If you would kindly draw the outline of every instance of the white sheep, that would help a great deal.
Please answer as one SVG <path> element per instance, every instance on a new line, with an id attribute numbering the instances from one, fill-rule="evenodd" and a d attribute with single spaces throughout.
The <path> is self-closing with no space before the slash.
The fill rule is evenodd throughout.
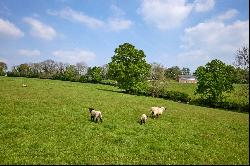
<path id="1" fill-rule="evenodd" d="M 153 117 L 157 116 L 157 118 L 160 114 L 161 116 L 164 110 L 165 112 L 165 107 L 151 107 L 150 112 Z"/>
<path id="2" fill-rule="evenodd" d="M 91 121 L 92 121 L 96 120 L 94 121 L 98 122 L 98 118 L 101 122 L 102 124 L 102 113 L 99 111 L 95 111 L 94 108 L 89 108 L 89 110 L 91 117 Z"/>
<path id="3" fill-rule="evenodd" d="M 27 87 L 27 85 L 26 84 L 22 84 L 22 87 Z"/>
<path id="4" fill-rule="evenodd" d="M 141 126 L 143 122 L 145 124 L 147 120 L 148 116 L 146 114 L 142 114 L 140 120 L 140 122 Z"/>

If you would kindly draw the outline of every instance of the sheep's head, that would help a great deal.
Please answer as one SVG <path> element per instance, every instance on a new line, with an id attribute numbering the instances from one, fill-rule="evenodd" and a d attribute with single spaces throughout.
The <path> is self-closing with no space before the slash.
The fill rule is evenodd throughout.
<path id="1" fill-rule="evenodd" d="M 95 108 L 89 108 L 89 112 L 91 113 L 94 109 Z"/>
<path id="2" fill-rule="evenodd" d="M 165 107 L 161 107 L 162 110 L 165 111 Z"/>

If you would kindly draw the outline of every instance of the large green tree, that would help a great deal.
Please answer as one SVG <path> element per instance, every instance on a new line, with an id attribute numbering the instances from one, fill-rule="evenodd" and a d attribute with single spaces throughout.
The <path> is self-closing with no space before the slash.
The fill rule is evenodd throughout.
<path id="1" fill-rule="evenodd" d="M 203 66 L 198 67 L 195 73 L 196 76 L 198 81 L 197 86 L 196 93 L 201 95 L 202 98 L 207 100 L 210 102 L 216 102 L 214 103 L 221 101 L 223 97 L 223 92 L 229 92 L 234 89 L 233 84 L 235 72 L 234 74 L 234 70 L 235 71 L 233 66 L 229 65 L 227 65 L 221 61 L 217 59 L 215 59 L 205 65 L 205 67 Z"/>
<path id="2" fill-rule="evenodd" d="M 133 93 L 142 92 L 146 84 L 146 78 L 149 76 L 150 72 L 150 64 L 147 63 L 145 59 L 145 55 L 143 51 L 144 50 L 139 50 L 135 48 L 136 47 L 131 44 L 127 43 L 125 43 L 116 48 L 115 50 L 115 54 L 112 58 L 112 61 L 108 64 L 109 66 L 109 76 L 113 79 L 117 81 L 118 83 L 119 88 L 123 89 L 129 93 Z"/>

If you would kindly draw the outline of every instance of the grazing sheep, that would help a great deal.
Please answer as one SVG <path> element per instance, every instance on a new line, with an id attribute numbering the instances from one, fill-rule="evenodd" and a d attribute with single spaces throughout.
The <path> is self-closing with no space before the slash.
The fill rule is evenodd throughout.
<path id="1" fill-rule="evenodd" d="M 140 122 L 141 126 L 143 122 L 145 124 L 147 120 L 148 116 L 146 114 L 142 114 L 140 120 Z"/>
<path id="2" fill-rule="evenodd" d="M 96 120 L 94 121 L 98 122 L 98 118 L 101 122 L 102 124 L 102 113 L 99 111 L 95 111 L 94 108 L 89 108 L 89 111 L 91 115 L 91 121 L 92 121 Z"/>
<path id="3" fill-rule="evenodd" d="M 27 87 L 27 85 L 26 84 L 22 84 L 22 87 Z"/>
<path id="4" fill-rule="evenodd" d="M 157 117 L 160 115 L 162 115 L 163 111 L 165 111 L 165 107 L 151 107 L 151 109 L 150 109 L 152 117 L 158 116 Z"/>

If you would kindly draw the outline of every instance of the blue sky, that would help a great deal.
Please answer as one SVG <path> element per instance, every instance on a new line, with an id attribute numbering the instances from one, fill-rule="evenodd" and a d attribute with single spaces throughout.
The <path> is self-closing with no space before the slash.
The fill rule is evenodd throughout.
<path id="1" fill-rule="evenodd" d="M 148 63 L 156 62 L 166 67 L 178 66 L 191 68 L 192 73 L 199 65 L 204 65 L 211 60 L 217 58 L 228 64 L 232 64 L 234 60 L 236 50 L 244 45 L 249 45 L 249 0 L 132 0 L 35 0 L 0 0 L 0 61 L 7 63 L 9 69 L 14 65 L 18 65 L 22 63 L 39 62 L 49 59 L 66 63 L 74 64 L 78 62 L 84 62 L 89 66 L 101 66 L 110 62 L 116 48 L 121 44 L 127 42 L 144 51 Z"/>

